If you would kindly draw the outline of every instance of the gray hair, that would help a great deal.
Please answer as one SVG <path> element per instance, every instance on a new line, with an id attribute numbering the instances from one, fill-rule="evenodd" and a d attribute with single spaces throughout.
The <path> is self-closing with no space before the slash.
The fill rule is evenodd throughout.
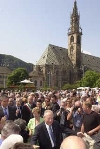
<path id="1" fill-rule="evenodd" d="M 50 110 L 45 110 L 44 115 L 44 117 L 49 114 L 53 114 L 54 113 Z"/>
<path id="2" fill-rule="evenodd" d="M 14 123 L 18 125 L 20 125 L 18 126 L 22 129 L 20 130 L 24 130 L 26 127 L 26 121 L 20 118 L 19 118 L 15 120 L 14 119 Z"/>
<path id="3" fill-rule="evenodd" d="M 6 138 L 12 134 L 19 134 L 20 131 L 20 127 L 12 121 L 7 121 L 9 122 L 6 122 L 1 131 L 1 135 L 4 140 Z"/>

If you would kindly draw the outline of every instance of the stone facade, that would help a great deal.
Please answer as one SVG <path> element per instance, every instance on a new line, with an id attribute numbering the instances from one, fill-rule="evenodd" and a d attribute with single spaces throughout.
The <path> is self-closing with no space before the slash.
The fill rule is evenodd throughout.
<path id="1" fill-rule="evenodd" d="M 6 83 L 8 75 L 11 73 L 11 70 L 6 67 L 4 67 L 0 66 L 0 88 L 6 88 Z"/>

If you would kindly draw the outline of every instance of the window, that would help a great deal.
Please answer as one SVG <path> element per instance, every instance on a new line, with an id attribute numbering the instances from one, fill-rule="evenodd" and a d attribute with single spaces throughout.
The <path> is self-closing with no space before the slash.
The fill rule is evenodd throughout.
<path id="1" fill-rule="evenodd" d="M 40 86 L 42 86 L 42 81 L 40 81 Z"/>
<path id="2" fill-rule="evenodd" d="M 77 44 L 80 44 L 80 36 L 78 34 L 77 39 Z"/>
<path id="3" fill-rule="evenodd" d="M 35 80 L 34 83 L 35 86 L 37 86 L 37 80 Z"/>
<path id="4" fill-rule="evenodd" d="M 74 42 L 74 36 L 71 36 L 70 41 L 70 43 Z"/>

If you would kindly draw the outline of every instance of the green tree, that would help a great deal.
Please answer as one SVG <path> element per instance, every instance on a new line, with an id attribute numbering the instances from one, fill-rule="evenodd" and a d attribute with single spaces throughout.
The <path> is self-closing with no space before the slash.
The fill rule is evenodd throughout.
<path id="1" fill-rule="evenodd" d="M 96 82 L 96 87 L 99 87 L 100 89 L 100 77 Z"/>
<path id="2" fill-rule="evenodd" d="M 62 88 L 63 90 L 70 89 L 75 89 L 79 87 L 78 82 L 75 84 L 65 84 Z"/>
<path id="3" fill-rule="evenodd" d="M 13 71 L 12 72 L 8 77 L 7 82 L 7 86 L 16 85 L 18 85 L 19 82 L 25 79 L 28 79 L 29 78 L 28 71 L 27 73 L 26 69 L 22 68 L 18 68 Z"/>
<path id="4" fill-rule="evenodd" d="M 86 70 L 84 77 L 81 79 L 80 84 L 81 86 L 86 87 L 86 86 L 89 87 L 95 87 L 96 86 L 96 82 L 100 77 L 100 73 L 94 71 L 88 70 L 87 72 Z"/>

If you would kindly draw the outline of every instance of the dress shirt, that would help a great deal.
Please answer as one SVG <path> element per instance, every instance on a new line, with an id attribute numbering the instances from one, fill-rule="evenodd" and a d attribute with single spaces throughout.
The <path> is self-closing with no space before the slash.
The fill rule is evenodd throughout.
<path id="1" fill-rule="evenodd" d="M 52 145 L 52 149 L 54 147 L 54 143 L 51 137 L 49 130 L 49 125 L 48 125 L 45 123 L 47 129 L 50 139 Z M 52 127 L 52 126 L 51 125 L 51 127 Z M 53 132 L 53 129 L 52 130 Z"/>

